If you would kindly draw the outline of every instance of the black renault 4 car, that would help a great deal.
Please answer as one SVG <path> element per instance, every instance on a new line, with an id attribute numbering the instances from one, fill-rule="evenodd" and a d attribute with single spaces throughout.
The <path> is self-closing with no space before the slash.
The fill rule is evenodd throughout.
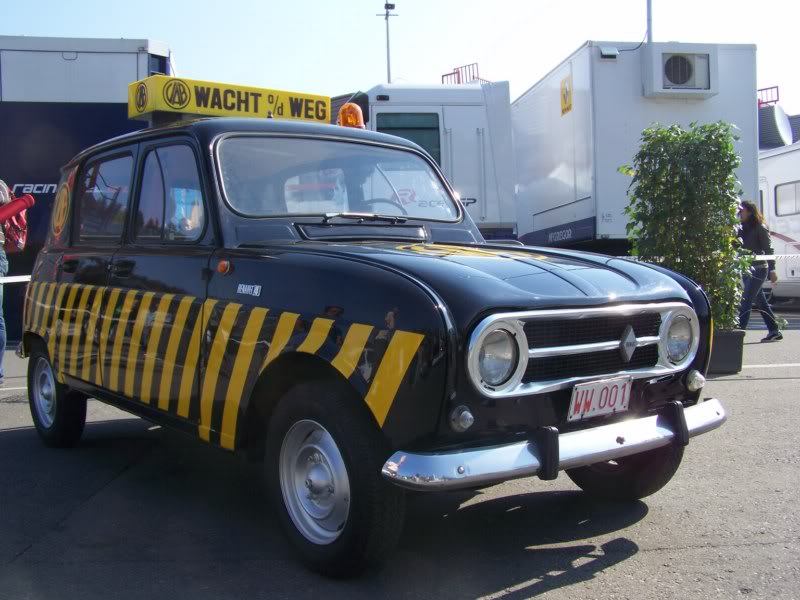
<path id="1" fill-rule="evenodd" d="M 690 438 L 720 426 L 727 416 L 718 400 L 700 398 L 711 347 L 710 309 L 704 293 L 688 279 L 655 267 L 606 256 L 485 242 L 435 163 L 417 146 L 400 138 L 340 127 L 261 120 L 216 119 L 181 123 L 122 136 L 84 151 L 63 169 L 46 246 L 38 257 L 26 298 L 23 351 L 29 358 L 28 382 L 31 411 L 39 435 L 51 447 L 75 444 L 83 431 L 88 396 L 263 463 L 263 476 L 284 531 L 305 562 L 324 573 L 346 577 L 382 560 L 395 545 L 403 523 L 405 490 L 434 491 L 482 487 L 521 476 L 554 479 L 562 470 L 587 493 L 597 497 L 640 498 L 656 492 L 674 476 Z"/>

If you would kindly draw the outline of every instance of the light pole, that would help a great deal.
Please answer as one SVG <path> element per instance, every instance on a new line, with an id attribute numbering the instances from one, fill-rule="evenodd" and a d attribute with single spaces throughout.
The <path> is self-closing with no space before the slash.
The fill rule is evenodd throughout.
<path id="1" fill-rule="evenodd" d="M 389 17 L 397 16 L 399 15 L 389 12 L 395 9 L 395 3 L 385 3 L 384 7 L 385 13 L 375 15 L 380 17 L 384 17 L 386 22 L 386 44 L 387 66 L 387 83 L 391 83 L 390 51 L 389 21 Z"/>

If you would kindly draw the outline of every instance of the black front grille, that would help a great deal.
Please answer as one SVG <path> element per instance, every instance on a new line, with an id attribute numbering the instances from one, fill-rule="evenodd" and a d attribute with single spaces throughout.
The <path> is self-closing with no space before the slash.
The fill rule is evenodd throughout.
<path id="1" fill-rule="evenodd" d="M 613 315 L 597 316 L 573 319 L 568 319 L 555 317 L 551 319 L 536 319 L 525 323 L 524 328 L 529 348 L 533 349 L 569 345 L 587 344 L 608 341 L 620 340 L 627 325 L 632 325 L 636 337 L 653 336 L 658 335 L 661 321 L 660 313 L 653 312 L 633 315 Z"/>
<path id="2" fill-rule="evenodd" d="M 619 350 L 614 350 L 575 355 L 571 355 L 537 358 L 530 359 L 523 379 L 523 383 L 539 382 L 576 377 L 591 376 L 607 374 L 612 375 L 619 371 L 645 368 L 655 366 L 658 360 L 658 348 L 656 344 L 636 348 L 630 362 L 624 362 Z"/>

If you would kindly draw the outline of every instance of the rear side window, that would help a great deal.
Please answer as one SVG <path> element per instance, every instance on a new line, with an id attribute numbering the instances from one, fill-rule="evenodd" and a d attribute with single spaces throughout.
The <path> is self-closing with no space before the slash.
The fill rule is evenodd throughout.
<path id="1" fill-rule="evenodd" d="M 135 222 L 134 238 L 139 242 L 196 241 L 203 232 L 205 221 L 200 179 L 194 154 L 191 148 L 185 145 L 174 145 L 161 147 L 151 150 L 146 154 L 142 175 L 142 182 Z"/>
<path id="2" fill-rule="evenodd" d="M 133 157 L 129 154 L 105 157 L 87 163 L 77 187 L 75 196 L 79 207 L 77 229 L 79 241 L 86 243 L 98 242 L 103 243 L 117 243 L 121 241 L 128 208 L 133 164 Z"/>

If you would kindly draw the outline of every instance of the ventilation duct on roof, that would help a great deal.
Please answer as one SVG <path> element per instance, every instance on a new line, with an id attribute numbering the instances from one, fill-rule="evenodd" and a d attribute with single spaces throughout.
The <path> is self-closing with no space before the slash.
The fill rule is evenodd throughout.
<path id="1" fill-rule="evenodd" d="M 771 105 L 766 105 L 759 108 L 759 149 L 764 150 L 789 145 L 793 143 L 793 138 L 791 125 L 789 119 L 784 111 L 780 106 L 775 104 Z"/>

